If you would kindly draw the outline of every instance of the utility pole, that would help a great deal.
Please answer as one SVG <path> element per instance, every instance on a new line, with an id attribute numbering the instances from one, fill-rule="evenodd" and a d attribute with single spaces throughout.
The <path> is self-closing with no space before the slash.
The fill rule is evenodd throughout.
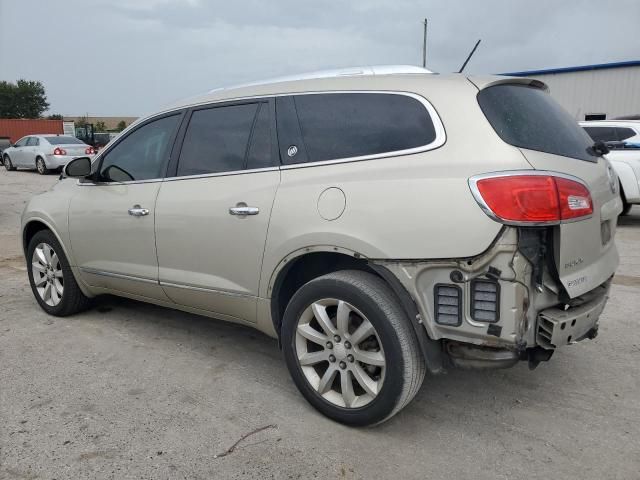
<path id="1" fill-rule="evenodd" d="M 462 72 L 471 58 L 472 56 L 475 52 L 481 41 L 481 39 L 479 39 L 476 43 L 472 50 L 466 59 L 462 66 L 458 72 L 458 73 L 462 73 Z"/>
<path id="2" fill-rule="evenodd" d="M 422 59 L 422 64 L 423 68 L 426 68 L 426 58 L 427 38 L 427 31 L 428 21 L 426 17 L 423 22 L 424 26 L 423 40 Z"/>

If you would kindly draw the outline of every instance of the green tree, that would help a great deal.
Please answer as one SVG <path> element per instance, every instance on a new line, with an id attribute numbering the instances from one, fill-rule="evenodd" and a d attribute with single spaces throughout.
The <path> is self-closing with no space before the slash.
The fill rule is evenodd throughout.
<path id="1" fill-rule="evenodd" d="M 85 128 L 88 123 L 88 118 L 85 116 L 80 117 L 74 121 L 76 129 L 77 128 Z"/>
<path id="2" fill-rule="evenodd" d="M 60 114 L 52 114 L 48 116 L 47 115 L 47 119 L 52 120 L 63 120 L 63 116 Z"/>
<path id="3" fill-rule="evenodd" d="M 47 101 L 44 87 L 42 83 L 38 81 L 30 81 L 21 79 L 14 83 L 4 81 L 0 81 L 0 118 L 40 118 L 44 111 L 48 110 L 49 104 Z"/>
<path id="4" fill-rule="evenodd" d="M 117 131 L 121 131 L 125 129 L 127 126 L 126 122 L 123 120 L 121 120 L 117 125 Z"/>
<path id="5" fill-rule="evenodd" d="M 95 131 L 98 132 L 102 132 L 106 131 L 106 125 L 104 121 L 97 121 L 95 124 Z"/>

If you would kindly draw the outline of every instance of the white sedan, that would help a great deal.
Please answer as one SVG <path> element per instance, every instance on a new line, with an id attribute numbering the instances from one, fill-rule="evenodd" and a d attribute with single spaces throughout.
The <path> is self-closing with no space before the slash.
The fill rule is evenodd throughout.
<path id="1" fill-rule="evenodd" d="M 95 149 L 76 138 L 71 136 L 50 134 L 24 136 L 12 146 L 3 151 L 3 162 L 6 170 L 14 170 L 20 168 L 36 169 L 42 176 L 50 171 L 62 168 L 71 160 L 80 156 L 91 156 L 95 154 Z"/>

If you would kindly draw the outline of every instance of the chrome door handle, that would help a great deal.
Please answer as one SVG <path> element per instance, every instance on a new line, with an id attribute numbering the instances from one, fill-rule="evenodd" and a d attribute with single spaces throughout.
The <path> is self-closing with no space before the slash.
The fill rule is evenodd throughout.
<path id="1" fill-rule="evenodd" d="M 128 210 L 129 215 L 136 216 L 145 216 L 149 214 L 149 210 L 145 208 L 141 208 L 141 206 L 139 205 L 134 205 L 134 207 Z"/>
<path id="2" fill-rule="evenodd" d="M 260 212 L 258 207 L 241 206 L 235 206 L 237 207 L 233 207 L 229 208 L 229 214 L 239 216 L 252 215 L 256 215 Z"/>

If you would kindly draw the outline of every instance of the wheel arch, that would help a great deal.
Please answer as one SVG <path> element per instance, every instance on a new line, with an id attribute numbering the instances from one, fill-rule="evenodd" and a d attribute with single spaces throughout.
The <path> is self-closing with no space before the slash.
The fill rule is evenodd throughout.
<path id="1" fill-rule="evenodd" d="M 624 162 L 612 160 L 611 163 L 618 177 L 621 188 L 621 192 L 624 196 L 625 200 L 630 203 L 637 203 L 640 199 L 640 188 L 633 169 L 631 166 Z"/>
<path id="2" fill-rule="evenodd" d="M 68 261 L 75 279 L 81 291 L 88 297 L 92 297 L 93 295 L 88 289 L 86 285 L 81 280 L 76 270 L 75 263 L 71 254 L 66 245 L 52 224 L 52 223 L 47 220 L 40 217 L 34 217 L 27 220 L 22 227 L 22 245 L 25 258 L 28 263 L 27 252 L 29 243 L 35 234 L 41 231 L 46 230 L 50 231 L 56 238 L 62 249 L 64 254 Z"/>
<path id="3" fill-rule="evenodd" d="M 273 326 L 279 338 L 282 317 L 290 299 L 301 286 L 313 279 L 331 272 L 348 269 L 361 270 L 376 273 L 370 267 L 366 258 L 354 251 L 334 246 L 314 246 L 300 249 L 291 253 L 281 260 L 272 274 L 268 286 L 268 296 L 270 300 L 270 310 Z"/>
<path id="4" fill-rule="evenodd" d="M 359 270 L 371 273 L 382 279 L 389 287 L 405 312 L 416 333 L 428 369 L 433 373 L 440 373 L 444 371 L 444 364 L 442 350 L 440 342 L 430 339 L 422 323 L 416 303 L 401 282 L 386 267 L 374 263 L 357 252 L 344 248 L 332 246 L 316 246 L 301 249 L 291 253 L 280 262 L 271 277 L 268 288 L 271 320 L 280 343 L 282 317 L 289 302 L 297 290 L 307 282 L 326 274 L 341 270 Z"/>

